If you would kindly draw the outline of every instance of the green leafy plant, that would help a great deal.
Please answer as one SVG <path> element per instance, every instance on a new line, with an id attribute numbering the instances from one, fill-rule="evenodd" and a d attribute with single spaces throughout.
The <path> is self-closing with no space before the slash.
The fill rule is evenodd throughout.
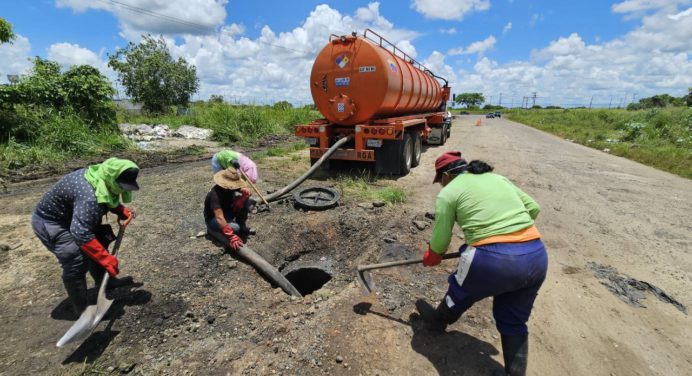
<path id="1" fill-rule="evenodd" d="M 118 73 L 118 80 L 125 88 L 127 95 L 137 102 L 141 102 L 145 110 L 154 113 L 164 113 L 169 105 L 187 106 L 191 96 L 198 90 L 199 83 L 195 66 L 188 64 L 186 60 L 182 58 L 174 60 L 169 51 L 163 37 L 155 38 L 147 34 L 139 44 L 130 43 L 127 47 L 117 50 L 113 55 L 109 55 L 109 61 L 108 65 Z"/>
<path id="2" fill-rule="evenodd" d="M 0 17 L 0 44 L 5 43 L 12 43 L 12 42 L 16 37 L 12 29 L 12 25 L 4 19 L 5 18 Z"/>

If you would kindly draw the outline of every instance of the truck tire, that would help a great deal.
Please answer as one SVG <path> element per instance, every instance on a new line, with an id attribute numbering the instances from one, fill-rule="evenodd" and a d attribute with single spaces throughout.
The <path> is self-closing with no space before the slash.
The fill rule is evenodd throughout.
<path id="1" fill-rule="evenodd" d="M 411 166 L 416 167 L 420 164 L 422 151 L 422 141 L 421 136 L 419 132 L 414 131 L 412 134 L 412 139 L 413 145 Z"/>
<path id="2" fill-rule="evenodd" d="M 446 124 L 444 124 L 443 126 L 442 124 L 441 138 L 440 145 L 444 145 L 446 143 L 448 136 L 448 129 Z"/>
<path id="3" fill-rule="evenodd" d="M 405 133 L 404 138 L 401 143 L 400 160 L 400 174 L 405 175 L 409 173 L 412 166 L 413 158 L 413 141 L 411 136 L 409 133 Z"/>
<path id="4" fill-rule="evenodd" d="M 377 174 L 398 175 L 406 175 L 410 170 L 413 157 L 413 143 L 410 133 L 404 133 L 404 140 L 385 140 L 382 146 L 376 150 L 376 156 L 375 169 Z"/>

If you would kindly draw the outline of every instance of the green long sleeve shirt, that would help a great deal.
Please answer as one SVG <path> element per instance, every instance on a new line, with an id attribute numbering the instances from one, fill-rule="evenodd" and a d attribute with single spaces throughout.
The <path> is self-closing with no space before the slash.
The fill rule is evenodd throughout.
<path id="1" fill-rule="evenodd" d="M 472 244 L 491 236 L 509 234 L 532 226 L 540 210 L 539 206 L 532 198 L 517 187 L 505 177 L 491 173 L 478 174 L 464 173 L 458 176 L 442 189 L 438 195 L 436 203 L 435 222 L 430 243 L 431 250 L 439 254 L 445 254 L 451 240 L 453 226 L 455 222 L 459 225 L 463 232 L 467 244 Z"/>

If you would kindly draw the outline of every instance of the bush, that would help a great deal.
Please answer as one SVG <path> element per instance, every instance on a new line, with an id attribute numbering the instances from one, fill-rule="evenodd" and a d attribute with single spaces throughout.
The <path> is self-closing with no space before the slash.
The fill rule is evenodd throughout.
<path id="1" fill-rule="evenodd" d="M 36 57 L 32 73 L 15 85 L 0 86 L 0 131 L 0 141 L 5 142 L 11 138 L 19 142 L 31 141 L 37 137 L 39 118 L 47 114 L 56 114 L 77 115 L 92 130 L 115 130 L 116 110 L 110 98 L 115 92 L 105 76 L 101 75 L 97 69 L 86 65 L 72 67 L 63 74 L 58 63 Z"/>

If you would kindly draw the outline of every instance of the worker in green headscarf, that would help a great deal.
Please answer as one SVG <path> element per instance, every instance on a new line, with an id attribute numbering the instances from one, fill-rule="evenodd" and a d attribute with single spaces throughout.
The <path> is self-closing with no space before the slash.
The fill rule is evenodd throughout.
<path id="1" fill-rule="evenodd" d="M 121 204 L 132 202 L 132 191 L 140 189 L 136 181 L 140 168 L 133 162 L 125 159 L 111 158 L 101 163 L 77 170 L 63 177 L 45 194 L 36 207 L 32 216 L 32 226 L 35 233 L 44 245 L 56 256 L 62 267 L 62 279 L 77 318 L 87 306 L 87 295 L 86 272 L 89 271 L 96 284 L 100 283 L 106 271 L 114 278 L 118 273 L 118 260 L 107 251 L 108 244 L 113 240 L 113 232 L 109 225 L 101 225 L 102 217 L 109 212 L 115 213 L 122 225 L 127 225 L 134 217 L 134 212 Z M 111 278 L 107 287 L 112 288 L 131 283 L 131 278 L 118 279 Z"/>

